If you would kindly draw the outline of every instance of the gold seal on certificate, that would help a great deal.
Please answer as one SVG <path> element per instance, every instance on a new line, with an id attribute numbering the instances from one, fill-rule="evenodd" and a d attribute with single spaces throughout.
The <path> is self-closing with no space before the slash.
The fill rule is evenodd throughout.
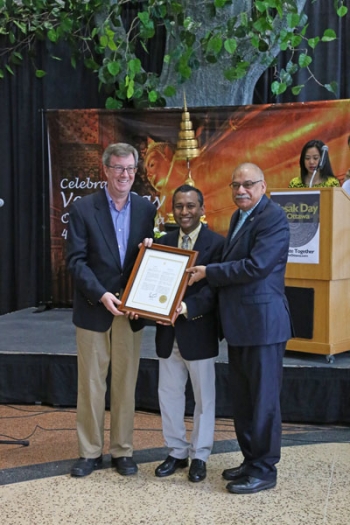
<path id="1" fill-rule="evenodd" d="M 188 283 L 189 275 L 185 270 L 194 265 L 198 252 L 164 245 L 153 244 L 151 248 L 141 247 L 133 269 L 121 299 L 122 304 L 117 308 L 123 312 L 129 312 L 144 318 L 173 324 L 177 317 L 176 311 L 182 300 Z"/>

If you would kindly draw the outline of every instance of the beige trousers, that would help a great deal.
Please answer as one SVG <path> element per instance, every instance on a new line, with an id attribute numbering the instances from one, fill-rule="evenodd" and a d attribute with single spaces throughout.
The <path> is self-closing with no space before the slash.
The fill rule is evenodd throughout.
<path id="1" fill-rule="evenodd" d="M 135 400 L 135 391 L 139 365 L 142 331 L 132 332 L 128 319 L 124 316 L 116 316 L 108 332 L 97 332 L 76 328 L 78 363 L 78 390 L 77 413 L 77 429 L 80 457 L 89 458 L 96 458 L 103 453 L 104 440 L 105 398 L 107 387 L 106 380 L 110 364 L 111 367 L 110 412 L 110 452 L 113 457 L 132 456 L 133 450 L 133 435 Z"/>

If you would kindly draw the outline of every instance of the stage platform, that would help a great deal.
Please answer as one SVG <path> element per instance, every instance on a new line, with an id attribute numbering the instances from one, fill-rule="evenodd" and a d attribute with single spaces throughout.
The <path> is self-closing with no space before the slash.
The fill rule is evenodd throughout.
<path id="1" fill-rule="evenodd" d="M 75 337 L 75 329 L 72 323 L 72 310 L 63 308 L 40 311 L 34 307 L 0 316 L 0 404 L 45 404 L 55 406 L 76 406 L 77 390 L 77 367 Z M 350 351 L 336 355 L 333 363 L 327 362 L 326 357 L 307 353 L 287 351 L 284 361 L 284 376 L 281 400 L 282 406 L 282 417 L 284 422 L 317 423 L 350 423 Z M 136 409 L 159 412 L 157 395 L 158 361 L 154 348 L 154 339 L 155 327 L 150 325 L 145 327 L 143 334 L 140 367 L 136 393 Z M 222 341 L 216 364 L 217 389 L 216 410 L 217 417 L 231 417 L 231 400 L 228 372 L 226 343 Z M 187 388 L 186 413 L 191 414 L 193 410 L 193 397 L 190 382 Z M 109 406 L 109 391 L 107 391 L 105 406 Z"/>

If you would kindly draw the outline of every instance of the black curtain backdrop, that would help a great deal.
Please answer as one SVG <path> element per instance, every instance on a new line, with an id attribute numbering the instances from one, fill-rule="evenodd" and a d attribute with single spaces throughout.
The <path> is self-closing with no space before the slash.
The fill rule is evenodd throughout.
<path id="1" fill-rule="evenodd" d="M 16 74 L 0 80 L 0 153 L 1 157 L 0 197 L 5 203 L 0 209 L 0 315 L 28 307 L 44 305 L 50 302 L 50 253 L 48 193 L 49 185 L 49 175 L 47 165 L 47 149 L 45 123 L 45 111 L 49 109 L 69 109 L 104 108 L 104 101 L 98 90 L 96 77 L 78 64 L 75 70 L 71 68 L 69 53 L 62 48 L 64 61 L 51 61 L 44 42 L 38 46 L 38 52 L 47 75 L 44 79 L 36 80 L 30 61 L 25 61 L 24 67 L 16 68 Z M 307 5 L 311 33 L 322 34 L 327 27 L 335 28 L 339 40 L 327 45 L 321 44 L 317 50 L 312 68 L 317 78 L 322 82 L 337 80 L 339 87 L 336 99 L 350 99 L 350 54 L 345 52 L 350 48 L 349 33 L 345 29 L 345 19 L 341 20 L 334 14 L 332 2 L 318 2 L 313 4 L 310 0 Z M 268 70 L 257 84 L 254 99 L 255 104 L 311 101 L 333 99 L 333 95 L 321 88 L 313 81 L 306 82 L 307 72 L 300 73 L 298 83 L 306 83 L 306 88 L 296 99 L 287 94 L 274 99 L 270 94 L 269 86 L 273 77 L 273 70 Z M 162 58 L 164 46 L 164 35 L 160 32 L 150 46 L 151 53 L 142 57 L 143 64 L 148 70 L 157 71 Z M 279 58 L 279 65 L 283 66 L 289 58 L 283 55 Z M 128 22 L 128 12 L 124 20 Z"/>

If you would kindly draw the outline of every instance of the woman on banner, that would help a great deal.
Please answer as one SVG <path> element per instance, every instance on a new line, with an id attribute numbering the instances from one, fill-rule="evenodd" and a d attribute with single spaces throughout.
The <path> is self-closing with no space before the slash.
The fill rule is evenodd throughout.
<path id="1" fill-rule="evenodd" d="M 300 164 L 300 176 L 293 178 L 289 184 L 289 188 L 306 188 L 310 186 L 310 182 L 312 181 L 312 187 L 339 187 L 340 185 L 338 180 L 334 175 L 325 145 L 321 140 L 311 140 L 304 145 L 301 152 L 299 164 Z M 324 156 L 324 161 L 319 169 L 319 164 L 323 154 Z"/>

